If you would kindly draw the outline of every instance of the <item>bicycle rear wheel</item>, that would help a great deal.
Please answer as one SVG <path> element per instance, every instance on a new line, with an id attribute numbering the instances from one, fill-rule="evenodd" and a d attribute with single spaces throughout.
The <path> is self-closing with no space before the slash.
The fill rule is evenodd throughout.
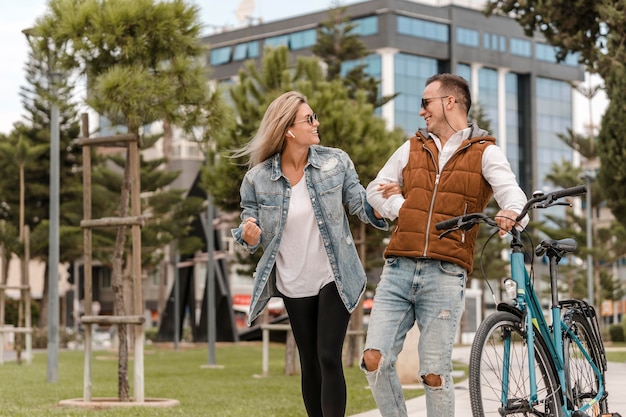
<path id="1" fill-rule="evenodd" d="M 481 323 L 472 344 L 469 368 L 469 382 L 472 411 L 474 417 L 505 416 L 562 416 L 562 397 L 560 393 L 558 379 L 550 360 L 546 345 L 539 334 L 535 334 L 535 370 L 537 389 L 537 401 L 531 400 L 530 395 L 528 361 L 528 350 L 526 341 L 524 324 L 518 316 L 509 312 L 500 311 L 491 315 Z M 508 381 L 508 389 L 504 392 L 505 376 Z"/>
<path id="2" fill-rule="evenodd" d="M 599 391 L 600 381 L 591 364 L 585 357 L 580 347 L 567 331 L 564 335 L 564 363 L 565 377 L 568 382 L 567 399 L 576 410 L 593 401 Z M 564 315 L 563 320 L 566 325 L 579 340 L 600 373 L 603 381 L 605 377 L 603 361 L 601 356 L 602 348 L 596 338 L 586 318 L 579 312 L 569 312 Z M 605 394 L 599 401 L 591 406 L 585 413 L 590 416 L 598 416 L 609 411 Z"/>

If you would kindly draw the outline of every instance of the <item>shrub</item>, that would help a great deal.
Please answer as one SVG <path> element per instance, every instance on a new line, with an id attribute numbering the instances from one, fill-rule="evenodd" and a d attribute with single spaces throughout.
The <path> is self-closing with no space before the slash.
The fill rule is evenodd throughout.
<path id="1" fill-rule="evenodd" d="M 610 339 L 613 342 L 623 342 L 626 340 L 625 338 L 624 329 L 622 325 L 614 324 L 609 327 L 609 331 Z"/>

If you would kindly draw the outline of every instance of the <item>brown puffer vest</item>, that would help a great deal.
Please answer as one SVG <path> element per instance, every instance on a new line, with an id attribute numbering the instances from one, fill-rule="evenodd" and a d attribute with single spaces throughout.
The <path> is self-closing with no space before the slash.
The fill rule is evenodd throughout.
<path id="1" fill-rule="evenodd" d="M 490 136 L 474 137 L 463 141 L 459 148 L 446 164 L 440 174 L 438 164 L 439 152 L 433 140 L 418 132 L 411 140 L 409 161 L 403 171 L 405 202 L 399 212 L 397 225 L 384 256 L 421 257 L 431 258 L 454 263 L 464 267 L 470 274 L 473 268 L 474 249 L 478 228 L 476 227 L 467 232 L 456 231 L 439 240 L 440 231 L 436 230 L 435 224 L 453 217 L 474 212 L 483 212 L 493 193 L 492 188 L 482 175 L 482 155 L 487 146 L 495 144 L 495 138 Z"/>

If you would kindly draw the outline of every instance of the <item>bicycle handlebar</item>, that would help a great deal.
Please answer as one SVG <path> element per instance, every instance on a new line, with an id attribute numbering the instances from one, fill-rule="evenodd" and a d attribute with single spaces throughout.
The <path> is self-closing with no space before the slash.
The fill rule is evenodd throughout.
<path id="1" fill-rule="evenodd" d="M 460 229 L 468 230 L 480 221 L 484 221 L 493 226 L 498 225 L 492 219 L 483 213 L 471 213 L 465 215 L 454 217 L 444 221 L 437 223 L 435 226 L 437 230 L 444 230 L 451 229 L 457 226 Z"/>
<path id="2" fill-rule="evenodd" d="M 586 193 L 586 186 L 581 185 L 577 186 L 558 190 L 548 193 L 535 196 L 528 200 L 515 221 L 518 222 L 525 217 L 528 212 L 533 208 L 546 208 L 555 204 L 559 199 L 570 196 L 574 196 Z M 436 224 L 435 226 L 437 230 L 444 230 L 448 231 L 457 230 L 469 230 L 480 222 L 484 222 L 492 226 L 497 227 L 497 222 L 483 213 L 470 213 L 465 215 L 454 217 Z"/>
<path id="3" fill-rule="evenodd" d="M 578 195 L 586 193 L 587 190 L 585 185 L 581 185 L 559 190 L 533 197 L 528 200 L 521 212 L 516 219 L 517 222 L 524 218 L 528 211 L 533 208 L 545 208 L 551 206 L 558 200 L 565 197 Z M 547 202 L 541 206 L 537 203 Z"/>

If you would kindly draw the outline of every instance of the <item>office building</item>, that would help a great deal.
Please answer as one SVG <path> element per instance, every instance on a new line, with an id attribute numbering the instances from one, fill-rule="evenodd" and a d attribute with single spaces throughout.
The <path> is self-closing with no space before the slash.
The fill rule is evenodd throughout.
<path id="1" fill-rule="evenodd" d="M 365 63 L 369 74 L 380 79 L 382 95 L 400 94 L 379 111 L 389 126 L 401 126 L 409 136 L 425 123 L 419 116 L 421 94 L 427 77 L 438 72 L 451 72 L 461 75 L 470 82 L 474 103 L 479 105 L 489 122 L 491 130 L 506 154 L 525 191 L 529 193 L 544 186 L 544 179 L 552 163 L 573 159 L 573 151 L 557 137 L 573 126 L 573 90 L 569 82 L 584 80 L 584 68 L 578 65 L 576 56 L 568 56 L 565 62 L 556 63 L 555 50 L 540 35 L 528 38 L 514 19 L 502 16 L 485 16 L 478 7 L 483 3 L 475 0 L 370 0 L 346 6 L 346 15 L 357 25 L 354 31 L 372 53 L 359 63 Z M 264 48 L 287 45 L 294 57 L 311 55 L 311 47 L 315 44 L 319 22 L 329 19 L 327 10 L 272 22 L 257 24 L 213 34 L 205 38 L 210 48 L 209 61 L 212 78 L 223 83 L 233 81 L 245 60 L 262 58 Z"/>

